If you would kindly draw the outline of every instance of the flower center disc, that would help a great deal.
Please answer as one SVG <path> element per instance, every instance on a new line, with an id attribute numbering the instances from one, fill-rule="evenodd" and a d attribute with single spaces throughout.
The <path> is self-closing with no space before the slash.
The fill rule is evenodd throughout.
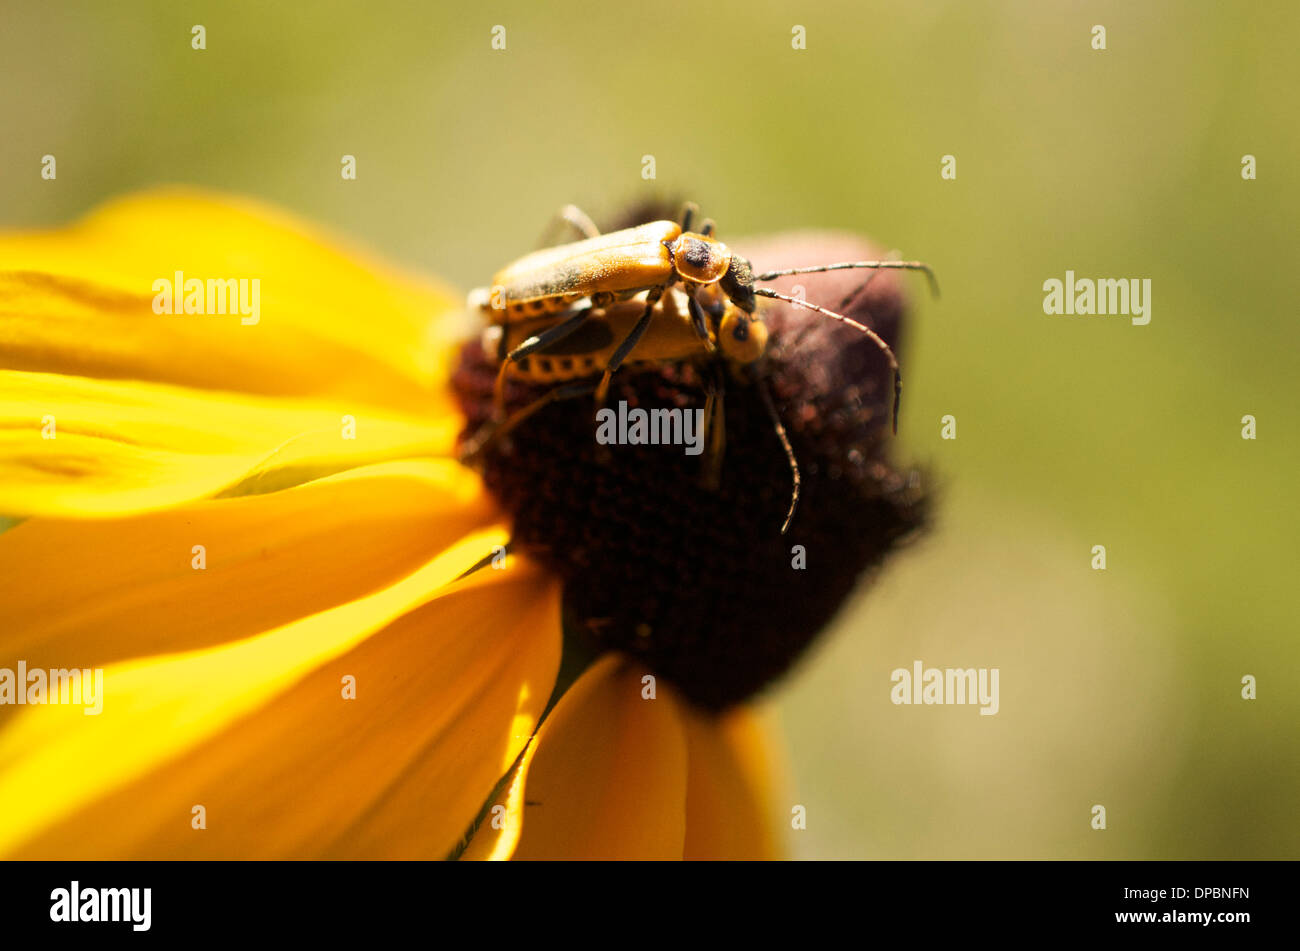
<path id="1" fill-rule="evenodd" d="M 563 578 L 566 629 L 596 650 L 619 650 L 635 657 L 697 704 L 716 711 L 746 699 L 784 672 L 828 622 L 862 576 L 925 522 L 926 502 L 918 472 L 898 472 L 887 463 L 892 382 L 884 357 L 870 339 L 823 318 L 783 307 L 763 312 L 773 336 L 763 371 L 802 472 L 802 496 L 788 533 L 780 534 L 793 486 L 789 464 L 756 383 L 725 375 L 725 450 L 717 489 L 704 485 L 706 453 L 688 456 L 681 445 L 599 445 L 596 405 L 591 394 L 552 403 L 485 448 L 478 461 L 487 486 L 513 517 L 513 548 L 542 562 Z M 687 363 L 625 368 L 614 377 L 606 405 L 617 413 L 621 400 L 631 409 L 704 409 L 704 392 L 697 368 Z M 490 420 L 496 366 L 476 341 L 464 345 L 453 383 L 467 421 L 462 444 Z M 873 322 L 887 338 L 898 328 L 898 297 L 876 294 L 849 314 Z M 550 387 L 511 382 L 506 392 L 509 411 L 529 405 Z"/>

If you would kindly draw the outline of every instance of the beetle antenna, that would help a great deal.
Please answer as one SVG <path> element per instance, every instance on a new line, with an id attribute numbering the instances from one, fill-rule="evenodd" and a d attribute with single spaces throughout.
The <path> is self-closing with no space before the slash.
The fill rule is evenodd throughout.
<path id="1" fill-rule="evenodd" d="M 863 261 L 861 262 L 846 262 L 820 266 L 768 271 L 754 276 L 754 281 L 766 281 L 783 276 L 825 272 L 846 269 L 870 268 L 875 269 L 903 269 L 918 270 L 925 273 L 934 297 L 939 297 L 939 287 L 932 270 L 927 264 L 917 261 Z"/>
<path id="2" fill-rule="evenodd" d="M 893 373 L 894 393 L 893 416 L 893 432 L 897 434 L 897 427 L 902 385 L 900 367 L 894 352 L 887 342 L 869 327 L 843 315 L 795 297 L 784 295 L 766 288 L 754 288 L 755 295 L 781 300 L 794 305 L 815 311 L 847 325 L 863 333 L 873 340 L 886 356 Z"/>
<path id="3" fill-rule="evenodd" d="M 757 381 L 757 386 L 774 426 L 777 435 L 787 456 L 792 476 L 792 494 L 789 507 L 780 533 L 784 535 L 789 527 L 794 516 L 800 496 L 801 482 L 800 470 L 786 431 L 777 411 L 769 388 L 765 380 L 760 377 Z"/>

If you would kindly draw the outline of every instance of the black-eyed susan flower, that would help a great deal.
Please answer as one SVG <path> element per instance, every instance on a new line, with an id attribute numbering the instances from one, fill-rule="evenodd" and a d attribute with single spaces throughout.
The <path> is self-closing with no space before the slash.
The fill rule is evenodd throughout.
<path id="1" fill-rule="evenodd" d="M 772 387 L 805 469 L 805 502 L 789 537 L 777 532 L 789 482 L 784 455 L 745 386 L 727 394 L 728 451 L 721 490 L 707 493 L 682 458 L 636 452 L 615 461 L 593 459 L 589 406 L 555 405 L 486 456 L 481 476 L 457 461 L 457 441 L 485 418 L 490 369 L 476 343 L 460 349 L 459 297 L 318 237 L 300 224 L 256 204 L 186 191 L 157 191 L 113 203 L 68 229 L 0 236 L 0 513 L 21 521 L 0 535 L 0 855 L 23 857 L 765 857 L 777 854 L 767 750 L 746 700 L 789 665 L 861 575 L 920 522 L 919 489 L 885 462 L 883 377 L 873 355 L 830 329 L 775 309 Z M 102 671 L 101 709 L 32 693 L 31 671 Z M 668 366 L 621 380 L 615 399 L 696 400 L 689 373 Z M 849 305 L 894 335 L 899 315 L 896 284 L 885 276 Z M 833 291 L 844 283 L 824 275 L 816 286 Z"/>

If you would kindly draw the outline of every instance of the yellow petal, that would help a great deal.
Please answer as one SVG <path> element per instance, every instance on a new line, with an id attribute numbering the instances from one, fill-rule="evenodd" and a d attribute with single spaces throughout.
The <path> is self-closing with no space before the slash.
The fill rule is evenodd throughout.
<path id="1" fill-rule="evenodd" d="M 287 400 L 207 393 L 156 384 L 98 380 L 53 374 L 0 371 L 0 513 L 11 515 L 108 516 L 155 509 L 214 494 L 249 477 L 246 492 L 277 488 L 291 477 L 299 481 L 369 462 L 415 455 L 447 455 L 461 421 L 453 415 L 426 418 L 356 412 L 354 438 L 345 438 L 348 424 L 336 407 Z"/>
<path id="2" fill-rule="evenodd" d="M 158 189 L 110 202 L 74 225 L 49 231 L 0 233 L 0 363 L 13 368 L 115 378 L 134 378 L 253 393 L 332 397 L 414 411 L 439 395 L 446 377 L 461 302 L 455 296 L 331 240 L 284 213 L 252 201 L 189 189 Z M 191 279 L 207 282 L 244 279 L 249 296 L 257 279 L 257 313 L 156 314 L 157 281 L 175 282 L 179 271 L 182 284 Z"/>
<path id="3" fill-rule="evenodd" d="M 717 718 L 687 709 L 683 716 L 689 752 L 684 858 L 691 859 L 724 860 L 758 860 L 779 858 L 773 821 L 775 817 L 769 787 L 774 769 L 764 733 L 754 713 L 743 707 Z"/>
<path id="4" fill-rule="evenodd" d="M 475 474 L 450 461 L 404 461 L 365 467 L 273 494 L 197 502 L 164 511 L 118 519 L 96 521 L 31 519 L 0 536 L 0 667 L 24 660 L 29 667 L 94 667 L 135 657 L 194 650 L 253 635 L 370 593 L 391 584 L 476 527 L 491 523 L 494 510 Z M 18 708 L 0 706 L 0 723 Z"/>
<path id="5" fill-rule="evenodd" d="M 612 655 L 597 662 L 564 694 L 544 723 L 536 739 L 537 748 L 526 774 L 522 829 L 514 857 L 529 859 L 679 859 L 682 855 L 685 827 L 687 751 L 678 704 L 662 681 L 657 685 L 657 699 L 642 699 L 644 669 Z"/>
<path id="6" fill-rule="evenodd" d="M 458 575 L 507 537 L 503 526 L 476 533 L 386 590 L 232 645 L 106 668 L 103 713 L 92 717 L 69 705 L 27 706 L 0 734 L 0 852 L 43 857 L 175 856 L 444 855 L 459 839 L 492 785 L 524 747 L 553 684 L 559 653 L 558 584 L 520 558 L 504 573 L 486 569 L 456 582 Z M 206 830 L 191 827 L 194 805 L 205 806 Z M 356 700 L 343 698 L 343 677 L 356 676 Z"/>

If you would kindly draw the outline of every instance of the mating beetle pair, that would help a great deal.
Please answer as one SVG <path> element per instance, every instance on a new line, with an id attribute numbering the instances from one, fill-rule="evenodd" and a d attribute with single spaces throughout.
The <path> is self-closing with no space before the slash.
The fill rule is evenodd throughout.
<path id="1" fill-rule="evenodd" d="M 893 429 L 896 433 L 901 383 L 898 361 L 889 345 L 871 328 L 826 308 L 755 285 L 778 277 L 846 269 L 921 269 L 935 285 L 929 266 L 917 261 L 861 261 L 754 273 L 750 263 L 713 236 L 713 223 L 706 220 L 697 232 L 690 230 L 696 208 L 688 203 L 679 222 L 657 221 L 602 235 L 582 212 L 570 205 L 561 211 L 561 218 L 586 236 L 584 240 L 539 250 L 515 261 L 494 275 L 493 286 L 472 291 L 469 302 L 486 316 L 485 352 L 495 347 L 500 365 L 496 385 L 497 424 L 474 440 L 469 455 L 549 402 L 592 391 L 603 404 L 613 375 L 630 357 L 633 362 L 689 361 L 704 366 L 712 466 L 721 463 L 721 364 L 738 374 L 759 363 L 766 350 L 767 330 L 757 312 L 757 297 L 778 299 L 845 323 L 872 339 L 887 357 L 894 379 Z M 507 377 L 561 384 L 531 405 L 504 419 L 504 387 Z M 800 479 L 797 461 L 761 374 L 753 374 L 787 455 L 793 478 L 792 500 L 781 532 L 787 530 L 798 502 Z M 595 386 L 572 382 L 601 373 Z"/>

